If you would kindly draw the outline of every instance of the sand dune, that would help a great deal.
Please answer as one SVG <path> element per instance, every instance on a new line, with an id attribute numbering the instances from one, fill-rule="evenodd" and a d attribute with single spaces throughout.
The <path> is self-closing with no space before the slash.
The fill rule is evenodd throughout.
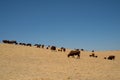
<path id="1" fill-rule="evenodd" d="M 88 51 L 82 51 L 81 54 L 81 58 L 79 59 L 72 58 L 68 58 L 67 55 L 68 54 L 70 50 L 68 50 L 65 52 L 58 52 L 45 49 L 24 46 L 8 44 L 0 44 L 0 80 L 120 80 L 120 51 L 103 51 L 95 52 L 95 56 L 96 55 L 99 57 L 97 58 L 91 58 L 88 56 L 92 53 Z M 104 57 L 110 55 L 114 55 L 116 56 L 115 60 L 105 60 Z"/>

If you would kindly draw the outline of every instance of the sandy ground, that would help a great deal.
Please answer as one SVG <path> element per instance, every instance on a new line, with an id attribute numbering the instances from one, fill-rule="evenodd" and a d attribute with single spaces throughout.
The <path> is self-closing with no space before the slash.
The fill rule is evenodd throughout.
<path id="1" fill-rule="evenodd" d="M 69 50 L 65 52 L 58 52 L 45 49 L 24 46 L 8 44 L 4 44 L 0 43 L 0 80 L 120 80 L 120 51 L 103 51 L 95 52 L 95 54 L 99 57 L 97 58 L 90 58 L 89 55 L 93 52 L 86 51 L 82 51 L 81 54 L 81 58 L 79 59 L 71 58 L 73 57 L 68 58 L 67 55 L 69 52 Z M 115 60 L 105 60 L 104 57 L 110 55 L 114 55 L 116 56 Z"/>

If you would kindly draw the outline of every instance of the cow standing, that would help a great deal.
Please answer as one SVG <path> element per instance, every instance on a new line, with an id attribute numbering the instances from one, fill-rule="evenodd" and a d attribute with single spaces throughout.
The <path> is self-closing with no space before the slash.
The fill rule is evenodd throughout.
<path id="1" fill-rule="evenodd" d="M 69 52 L 68 57 L 73 56 L 71 57 L 78 56 L 76 57 L 80 58 L 80 51 L 78 50 L 72 51 L 74 50 L 70 51 L 70 54 Z"/>

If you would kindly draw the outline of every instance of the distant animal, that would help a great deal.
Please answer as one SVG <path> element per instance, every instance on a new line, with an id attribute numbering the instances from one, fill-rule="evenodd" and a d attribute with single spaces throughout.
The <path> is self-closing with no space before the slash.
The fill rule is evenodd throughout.
<path id="1" fill-rule="evenodd" d="M 26 46 L 30 46 L 31 48 L 32 44 L 28 43 L 27 45 L 26 43 Z"/>
<path id="2" fill-rule="evenodd" d="M 81 49 L 81 51 L 84 51 L 84 49 Z"/>
<path id="3" fill-rule="evenodd" d="M 24 43 L 19 43 L 19 45 L 27 46 L 26 45 L 28 44 Z"/>
<path id="4" fill-rule="evenodd" d="M 56 47 L 55 46 L 51 46 L 51 50 L 56 50 Z"/>
<path id="5" fill-rule="evenodd" d="M 94 50 L 91 51 L 94 52 Z"/>
<path id="6" fill-rule="evenodd" d="M 66 48 L 62 47 L 61 48 L 61 49 L 64 53 L 66 50 Z"/>
<path id="7" fill-rule="evenodd" d="M 36 46 L 38 48 L 42 47 L 41 46 L 41 44 L 37 44 L 33 45 Z"/>
<path id="8" fill-rule="evenodd" d="M 110 55 L 110 56 L 107 57 L 109 58 L 104 57 L 104 59 L 113 60 L 115 59 L 115 56 L 114 55 Z"/>
<path id="9" fill-rule="evenodd" d="M 73 56 L 71 57 L 78 56 L 76 57 L 80 58 L 80 51 L 78 50 L 74 50 L 70 51 L 70 53 L 68 55 L 68 57 Z"/>
<path id="10" fill-rule="evenodd" d="M 2 40 L 3 43 L 14 44 L 18 44 L 17 41 L 13 40 L 9 41 L 11 40 Z"/>
<path id="11" fill-rule="evenodd" d="M 62 49 L 59 49 L 57 50 L 62 52 Z"/>
<path id="12" fill-rule="evenodd" d="M 94 57 L 95 55 L 93 52 L 90 56 L 89 54 L 90 57 Z"/>
<path id="13" fill-rule="evenodd" d="M 41 45 L 42 48 L 44 48 L 44 45 Z"/>
<path id="14" fill-rule="evenodd" d="M 92 54 L 88 56 L 93 57 L 97 58 L 99 56 L 96 56 L 93 52 Z"/>
<path id="15" fill-rule="evenodd" d="M 3 43 L 9 43 L 9 40 L 2 40 Z"/>
<path id="16" fill-rule="evenodd" d="M 50 45 L 49 44 L 46 48 L 46 49 L 50 49 Z"/>

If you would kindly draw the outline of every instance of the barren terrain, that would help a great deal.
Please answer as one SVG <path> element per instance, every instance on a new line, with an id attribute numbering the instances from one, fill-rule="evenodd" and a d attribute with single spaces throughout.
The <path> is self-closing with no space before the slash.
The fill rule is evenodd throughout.
<path id="1" fill-rule="evenodd" d="M 68 58 L 67 55 L 68 54 L 70 50 L 68 50 L 65 52 L 52 51 L 48 49 L 37 48 L 33 46 L 32 47 L 24 46 L 9 44 L 4 44 L 0 43 L 0 80 L 120 80 L 120 51 L 101 51 L 95 52 L 95 55 L 99 56 L 97 58 L 89 57 L 89 55 L 93 52 L 87 51 L 81 51 L 81 55 L 80 59 L 72 58 L 73 57 Z M 115 60 L 106 60 L 103 58 L 110 55 L 115 55 Z"/>

